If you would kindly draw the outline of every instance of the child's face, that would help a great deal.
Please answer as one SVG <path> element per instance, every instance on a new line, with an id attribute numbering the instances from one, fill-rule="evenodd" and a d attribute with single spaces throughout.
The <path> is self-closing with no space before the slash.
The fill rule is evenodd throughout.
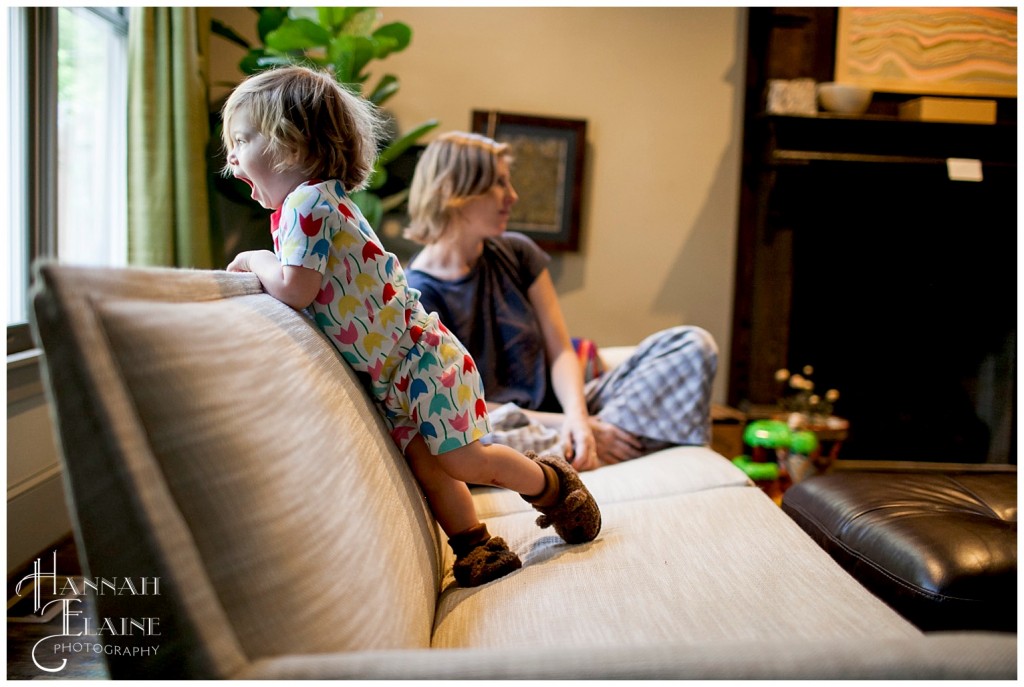
<path id="1" fill-rule="evenodd" d="M 252 198 L 265 208 L 275 210 L 281 207 L 287 195 L 306 179 L 304 174 L 295 169 L 275 169 L 276 162 L 269 150 L 269 141 L 252 124 L 247 112 L 239 111 L 233 115 L 230 122 L 232 147 L 227 157 L 233 176 L 249 184 L 252 189 Z"/>
<path id="2" fill-rule="evenodd" d="M 500 157 L 497 164 L 495 184 L 483 194 L 472 199 L 463 206 L 461 214 L 467 225 L 485 237 L 501 235 L 506 229 L 512 207 L 519 197 L 512 184 L 508 160 Z"/>

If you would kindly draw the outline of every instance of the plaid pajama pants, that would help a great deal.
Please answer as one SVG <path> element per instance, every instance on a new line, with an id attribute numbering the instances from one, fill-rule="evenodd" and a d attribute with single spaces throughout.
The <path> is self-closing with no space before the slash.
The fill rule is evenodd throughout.
<path id="1" fill-rule="evenodd" d="M 718 349 L 710 333 L 698 327 L 680 326 L 655 333 L 644 340 L 630 358 L 617 367 L 588 383 L 585 389 L 589 412 L 605 421 L 640 437 L 648 453 L 673 445 L 704 445 L 710 442 L 711 421 L 710 417 L 711 387 L 717 369 Z"/>

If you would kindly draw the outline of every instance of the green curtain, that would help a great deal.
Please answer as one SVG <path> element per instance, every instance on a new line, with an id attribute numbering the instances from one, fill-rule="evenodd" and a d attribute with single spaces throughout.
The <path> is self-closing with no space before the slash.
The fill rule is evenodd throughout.
<path id="1" fill-rule="evenodd" d="M 128 211 L 130 264 L 206 268 L 212 267 L 206 149 L 209 137 L 208 100 L 208 57 L 210 8 L 156 7 L 133 8 L 129 25 Z"/>

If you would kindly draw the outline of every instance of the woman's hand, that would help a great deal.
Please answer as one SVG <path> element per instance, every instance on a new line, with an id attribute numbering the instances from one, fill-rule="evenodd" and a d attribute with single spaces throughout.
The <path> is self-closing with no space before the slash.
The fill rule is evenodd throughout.
<path id="1" fill-rule="evenodd" d="M 567 415 L 561 427 L 562 443 L 565 448 L 565 458 L 578 471 L 584 471 L 599 467 L 596 442 L 587 417 L 576 417 Z"/>
<path id="2" fill-rule="evenodd" d="M 596 456 L 601 464 L 611 464 L 634 459 L 642 455 L 643 447 L 639 440 L 632 434 L 616 426 L 601 420 L 597 417 L 590 416 L 588 422 L 596 442 Z"/>

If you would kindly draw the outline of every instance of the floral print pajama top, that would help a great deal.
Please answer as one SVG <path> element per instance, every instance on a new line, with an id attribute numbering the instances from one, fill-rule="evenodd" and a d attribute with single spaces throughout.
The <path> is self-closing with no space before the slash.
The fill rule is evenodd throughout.
<path id="1" fill-rule="evenodd" d="M 354 203 L 347 196 L 338 180 L 306 182 L 290 193 L 271 221 L 275 253 L 281 264 L 314 269 L 323 275 L 320 291 L 309 308 L 316 323 L 351 367 L 368 378 L 368 387 L 391 430 L 392 437 L 403 451 L 416 433 L 422 435 L 434 456 L 468 444 L 491 432 L 481 381 L 473 360 L 459 340 L 445 328 L 435 313 L 428 314 L 419 302 L 420 292 L 408 286 L 403 268 L 395 256 L 387 252 Z"/>

